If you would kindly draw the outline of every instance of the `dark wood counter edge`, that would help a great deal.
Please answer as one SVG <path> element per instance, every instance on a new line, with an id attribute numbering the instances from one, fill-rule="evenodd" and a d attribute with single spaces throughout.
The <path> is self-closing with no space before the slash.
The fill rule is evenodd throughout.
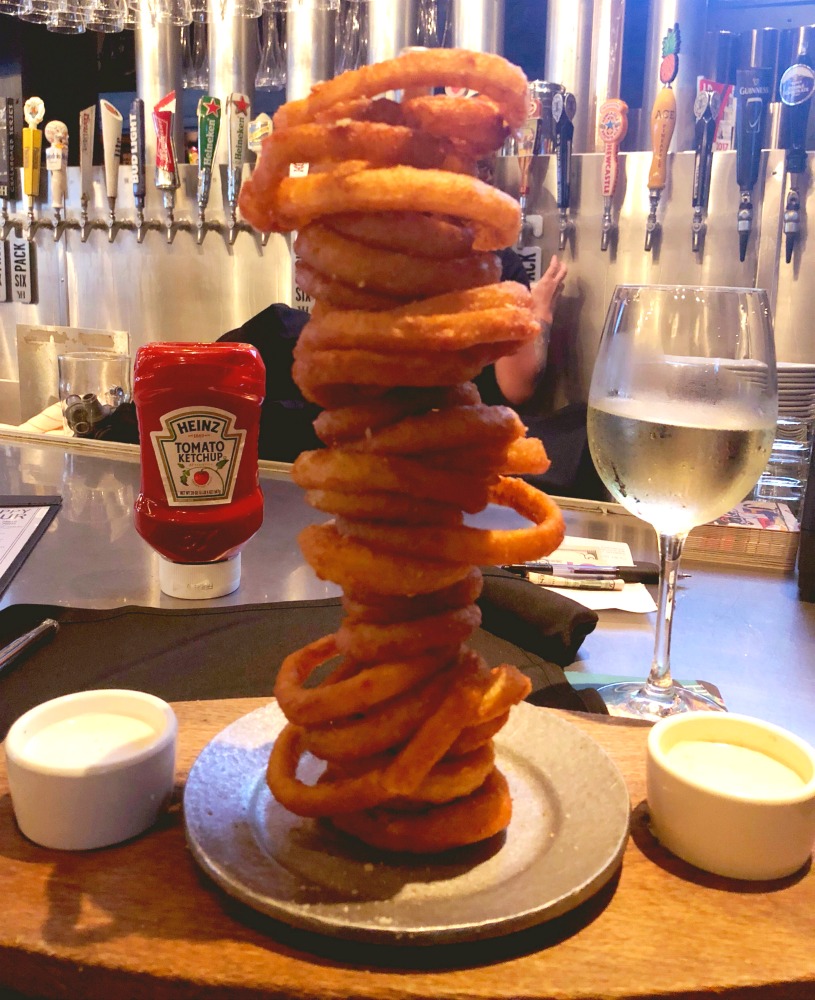
<path id="1" fill-rule="evenodd" d="M 114 958 L 87 965 L 87 941 L 78 943 L 75 953 L 53 954 L 44 941 L 42 951 L 24 945 L 0 947 L 0 999 L 53 997 L 57 1000 L 108 1000 L 115 998 L 158 1000 L 284 997 L 336 1000 L 353 997 L 383 1000 L 440 996 L 450 1000 L 567 1000 L 620 1000 L 626 998 L 701 1000 L 711 995 L 708 989 L 682 988 L 654 991 L 648 984 L 648 968 L 621 985 L 598 981 L 575 988 L 561 979 L 548 990 L 537 960 L 558 954 L 551 947 L 580 940 L 579 931 L 588 930 L 615 897 L 619 876 L 579 909 L 539 928 L 477 944 L 477 953 L 469 946 L 439 948 L 405 949 L 378 949 L 300 932 L 250 911 L 221 894 L 191 863 L 179 881 L 190 880 L 190 871 L 207 894 L 199 906 L 216 906 L 218 920 L 233 921 L 232 932 L 220 934 L 221 947 L 239 949 L 248 967 L 244 984 L 223 973 L 223 965 L 205 961 L 217 947 L 208 950 L 196 975 L 181 967 L 141 972 L 117 966 Z M 230 722 L 268 703 L 269 698 L 247 698 L 213 702 L 202 701 L 173 703 L 181 724 L 176 788 L 180 796 L 187 773 L 205 743 Z M 775 1000 L 811 1000 L 815 993 L 815 966 L 807 959 L 806 975 L 789 981 L 761 979 L 762 970 L 746 968 L 742 983 L 715 987 L 715 995 L 732 1000 L 771 998 Z M 650 729 L 650 723 L 542 708 L 554 712 L 602 738 L 602 731 Z M 274 983 L 262 980 L 262 973 L 252 976 L 259 934 L 263 951 L 278 955 L 282 965 Z M 177 837 L 180 819 L 177 808 L 155 828 L 159 838 Z M 495 983 L 495 965 L 516 962 L 512 971 L 525 982 Z M 687 881 L 721 888 L 709 879 L 673 858 L 671 868 L 682 869 Z M 197 724 L 205 731 L 193 746 L 184 734 Z M 7 792 L 3 752 L 0 746 L 0 792 Z M 130 944 L 136 951 L 151 943 L 147 933 Z M 631 863 L 644 864 L 633 844 L 637 832 L 632 830 Z M 211 939 L 192 936 L 188 947 L 200 947 Z M 171 927 L 164 945 L 180 946 Z M 605 960 L 618 954 L 619 941 L 610 944 Z M 632 796 L 635 826 L 642 805 Z M 436 980 L 439 992 L 417 992 L 418 988 L 431 989 Z M 71 890 L 70 879 L 63 879 L 62 891 Z M 635 774 L 628 787 L 643 783 Z M 691 968 L 699 956 L 686 956 Z M 624 929 L 634 945 L 638 936 Z M 15 830 L 17 843 L 26 843 Z M 132 843 L 148 843 L 148 836 Z"/>

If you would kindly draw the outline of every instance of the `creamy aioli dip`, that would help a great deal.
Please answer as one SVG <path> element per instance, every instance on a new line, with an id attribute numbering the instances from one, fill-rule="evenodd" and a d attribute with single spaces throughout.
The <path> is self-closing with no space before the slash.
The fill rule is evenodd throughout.
<path id="1" fill-rule="evenodd" d="M 135 752 L 151 744 L 156 739 L 156 730 L 146 722 L 129 716 L 105 712 L 88 712 L 51 723 L 31 736 L 25 747 L 25 756 L 31 762 L 40 766 L 54 765 L 71 768 L 79 768 L 125 760 Z"/>
<path id="2" fill-rule="evenodd" d="M 734 744 L 720 742 L 683 740 L 676 743 L 666 751 L 666 757 L 671 766 L 691 779 L 704 784 L 717 791 L 753 797 L 774 797 L 801 789 L 805 783 L 799 774 L 789 767 L 764 753 Z"/>

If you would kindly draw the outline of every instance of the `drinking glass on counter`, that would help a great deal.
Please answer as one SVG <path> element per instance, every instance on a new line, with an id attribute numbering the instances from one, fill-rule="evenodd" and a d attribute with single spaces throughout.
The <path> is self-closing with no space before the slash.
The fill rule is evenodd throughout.
<path id="1" fill-rule="evenodd" d="M 132 394 L 131 359 L 129 355 L 103 351 L 81 351 L 58 355 L 59 398 L 62 406 L 63 422 L 66 432 L 78 437 L 93 437 L 99 424 L 124 402 L 130 402 Z"/>
<path id="2" fill-rule="evenodd" d="M 767 294 L 761 290 L 719 287 L 617 286 L 608 309 L 589 392 L 588 440 L 595 467 L 613 498 L 633 514 L 653 525 L 659 538 L 660 574 L 654 655 L 648 680 L 608 684 L 600 690 L 612 714 L 655 718 L 689 710 L 718 710 L 717 701 L 687 690 L 673 680 L 669 661 L 678 567 L 684 542 L 691 529 L 725 514 L 748 495 L 768 462 L 775 432 L 777 413 L 777 386 L 773 329 Z"/>

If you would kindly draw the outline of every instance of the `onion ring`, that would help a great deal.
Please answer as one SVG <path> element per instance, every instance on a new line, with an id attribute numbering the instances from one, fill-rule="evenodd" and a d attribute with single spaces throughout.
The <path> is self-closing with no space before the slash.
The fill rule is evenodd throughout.
<path id="1" fill-rule="evenodd" d="M 368 491 L 364 493 L 350 493 L 328 490 L 307 490 L 306 501 L 313 507 L 330 514 L 363 520 L 432 525 L 458 525 L 463 520 L 460 508 L 454 505 L 392 493 Z"/>
<path id="2" fill-rule="evenodd" d="M 370 247 L 399 251 L 433 259 L 451 259 L 463 256 L 472 250 L 474 232 L 470 227 L 458 223 L 454 220 L 415 212 L 387 212 L 376 215 L 368 214 L 342 214 L 332 216 L 327 223 L 330 228 L 347 238 Z"/>
<path id="3" fill-rule="evenodd" d="M 476 528 L 467 526 L 439 528 L 416 526 L 397 527 L 338 519 L 337 529 L 341 535 L 389 552 L 411 552 L 414 556 L 443 559 L 452 562 L 465 562 L 483 565 L 516 563 L 548 554 L 560 544 L 565 534 L 565 526 L 561 512 L 552 499 L 521 480 L 503 478 L 489 490 L 490 502 L 511 508 L 533 522 L 533 527 L 509 530 Z"/>
<path id="4" fill-rule="evenodd" d="M 334 347 L 368 349 L 390 352 L 409 350 L 457 351 L 486 343 L 534 340 L 540 333 L 540 324 L 532 317 L 528 307 L 505 305 L 491 309 L 430 316 L 399 316 L 393 311 L 373 313 L 334 313 L 310 321 L 303 330 L 299 342 L 309 346 L 325 349 Z"/>
<path id="5" fill-rule="evenodd" d="M 355 170 L 342 178 L 330 173 L 312 173 L 302 177 L 281 179 L 273 208 L 278 214 L 276 218 L 267 218 L 265 214 L 256 222 L 252 214 L 247 187 L 251 193 L 251 178 L 244 182 L 241 194 L 241 210 L 249 222 L 266 231 L 302 230 L 306 225 L 322 217 L 351 212 L 408 211 L 451 216 L 474 225 L 474 250 L 497 250 L 514 242 L 520 223 L 519 204 L 508 195 L 471 176 L 432 169 L 422 170 L 408 166 Z"/>
<path id="6" fill-rule="evenodd" d="M 301 726 L 313 725 L 362 712 L 405 691 L 420 681 L 449 665 L 450 657 L 431 655 L 384 663 L 365 668 L 341 680 L 307 689 L 302 685 L 316 669 L 339 653 L 347 652 L 341 648 L 337 635 L 330 635 L 322 638 L 286 657 L 281 666 L 275 685 L 274 694 L 281 708 L 289 721 Z"/>
<path id="7" fill-rule="evenodd" d="M 505 829 L 511 820 L 512 806 L 507 783 L 501 772 L 494 768 L 483 784 L 472 795 L 417 813 L 398 812 L 380 808 L 331 818 L 332 825 L 372 846 L 386 851 L 425 854 L 441 852 L 487 839 Z"/>
<path id="8" fill-rule="evenodd" d="M 452 385 L 472 379 L 497 358 L 512 352 L 517 345 L 499 344 L 479 345 L 457 352 L 449 352 L 434 356 L 426 352 L 390 354 L 367 350 L 311 350 L 304 344 L 295 346 L 292 374 L 307 399 L 324 406 L 320 396 L 322 387 L 336 385 L 370 385 L 390 387 L 404 386 L 427 387 L 435 385 Z"/>
<path id="9" fill-rule="evenodd" d="M 348 592 L 343 596 L 343 606 L 350 619 L 378 624 L 408 621 L 445 611 L 464 607 L 476 601 L 482 591 L 483 577 L 479 567 L 472 567 L 466 577 L 447 587 L 437 591 L 412 597 L 388 597 L 364 591 Z"/>
<path id="10" fill-rule="evenodd" d="M 368 490 L 401 493 L 408 496 L 456 505 L 469 513 L 476 513 L 484 508 L 490 495 L 489 486 L 494 477 L 471 474 L 446 473 L 442 470 L 427 469 L 422 463 L 414 459 L 393 456 L 358 453 L 339 448 L 302 452 L 293 463 L 292 477 L 298 485 L 307 489 L 325 488 L 354 493 Z"/>
<path id="11" fill-rule="evenodd" d="M 316 115 L 335 105 L 362 97 L 374 97 L 388 91 L 417 87 L 453 86 L 470 89 L 493 99 L 510 127 L 517 128 L 526 120 L 528 113 L 528 85 L 523 72 L 499 56 L 458 49 L 422 49 L 414 48 L 393 59 L 362 67 L 314 86 L 308 98 L 285 103 L 273 116 L 275 131 L 313 120 Z"/>
<path id="12" fill-rule="evenodd" d="M 444 588 L 464 578 L 470 569 L 468 565 L 384 554 L 356 540 L 342 537 L 332 524 L 306 527 L 298 536 L 298 542 L 305 557 L 320 579 L 329 580 L 346 590 L 369 586 L 374 579 L 380 592 L 387 595 L 413 595 L 427 593 Z"/>
<path id="13" fill-rule="evenodd" d="M 424 296 L 481 285 L 494 284 L 500 277 L 501 262 L 494 253 L 469 254 L 463 257 L 446 260 L 423 259 L 401 252 L 372 248 L 350 239 L 319 223 L 311 223 L 298 233 L 294 245 L 295 253 L 313 269 L 345 284 L 403 298 Z"/>
<path id="14" fill-rule="evenodd" d="M 485 98 L 449 97 L 445 95 L 422 95 L 403 102 L 403 118 L 406 124 L 436 137 L 462 140 L 477 155 L 484 155 L 501 146 L 510 133 L 496 104 Z"/>
<path id="15" fill-rule="evenodd" d="M 334 445 L 353 440 L 372 430 L 394 423 L 404 417 L 451 405 L 474 405 L 480 403 L 480 397 L 474 383 L 466 383 L 456 386 L 441 388 L 434 387 L 428 389 L 394 390 L 374 402 L 321 411 L 314 423 L 315 431 L 324 443 Z"/>
<path id="16" fill-rule="evenodd" d="M 394 656 L 405 657 L 419 657 L 431 650 L 445 648 L 451 645 L 458 648 L 481 622 L 481 612 L 475 604 L 466 607 L 444 611 L 433 615 L 402 622 L 382 624 L 358 621 L 346 618 L 336 634 L 336 648 L 343 654 L 360 661 L 377 661 Z"/>

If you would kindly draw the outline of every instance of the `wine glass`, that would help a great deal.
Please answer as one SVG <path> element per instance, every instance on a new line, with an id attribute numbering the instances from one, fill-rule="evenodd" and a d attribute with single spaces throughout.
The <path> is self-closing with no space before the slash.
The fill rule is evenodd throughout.
<path id="1" fill-rule="evenodd" d="M 777 419 L 777 388 L 773 329 L 767 293 L 759 289 L 674 286 L 617 286 L 609 306 L 590 385 L 587 422 L 589 446 L 597 471 L 615 500 L 655 528 L 659 540 L 660 572 L 654 655 L 648 680 L 610 684 L 600 689 L 611 714 L 653 719 L 689 710 L 718 710 L 721 706 L 714 700 L 680 686 L 671 677 L 670 649 L 678 565 L 688 531 L 725 514 L 749 494 L 766 465 L 771 451 Z"/>

